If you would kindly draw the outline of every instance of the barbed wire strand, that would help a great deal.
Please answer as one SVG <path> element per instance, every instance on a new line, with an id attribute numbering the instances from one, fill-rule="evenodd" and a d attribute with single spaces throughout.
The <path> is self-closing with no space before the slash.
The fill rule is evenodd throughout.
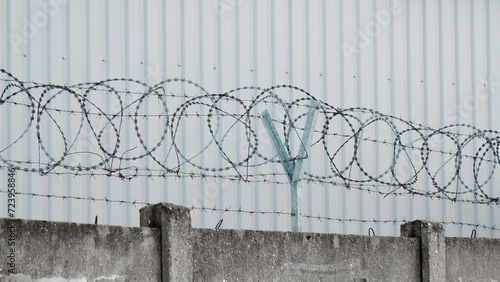
<path id="1" fill-rule="evenodd" d="M 63 195 L 34 193 L 28 192 L 19 192 L 17 191 L 13 194 L 31 197 L 41 197 L 65 200 L 71 199 L 74 200 L 82 200 L 96 202 L 104 202 L 107 204 L 127 204 L 135 207 L 139 205 L 152 205 L 153 203 L 144 202 L 135 200 L 131 201 L 110 199 L 106 197 L 102 198 L 73 196 Z M 250 210 L 241 209 L 241 207 L 237 209 L 229 207 L 224 208 L 220 208 L 216 205 L 211 207 L 203 206 L 193 206 L 188 207 L 194 212 L 215 213 L 231 213 L 238 214 L 261 215 L 295 216 L 293 213 L 282 211 L 284 210 L 276 211 Z M 404 219 L 392 219 L 388 220 L 368 219 L 340 218 L 317 215 L 317 216 L 301 213 L 300 216 L 309 220 L 328 221 L 335 221 L 341 223 L 361 223 L 359 222 L 370 224 L 403 224 L 412 220 Z M 490 231 L 500 231 L 500 228 L 496 228 L 496 226 L 489 226 L 482 224 L 478 224 L 453 221 L 435 221 L 446 225 L 450 225 L 479 228 Z M 0 193 L 13 193 L 6 190 L 0 190 Z"/>

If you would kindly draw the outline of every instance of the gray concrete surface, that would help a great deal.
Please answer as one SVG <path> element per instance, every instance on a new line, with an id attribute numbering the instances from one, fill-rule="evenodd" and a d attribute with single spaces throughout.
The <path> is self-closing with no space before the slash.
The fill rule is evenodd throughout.
<path id="1" fill-rule="evenodd" d="M 191 237 L 191 224 L 190 209 L 185 207 L 167 203 L 158 203 L 160 204 L 151 205 L 140 209 L 140 225 L 144 227 L 153 227 L 161 229 L 161 242 L 162 250 L 167 250 L 162 252 L 162 281 L 193 281 L 192 277 L 193 269 L 192 265 L 193 259 Z"/>
<path id="2" fill-rule="evenodd" d="M 150 228 L 127 227 L 30 220 L 12 220 L 0 218 L 0 281 L 64 281 L 72 279 L 79 281 L 158 281 L 161 275 L 160 266 L 161 261 L 160 238 L 159 230 Z M 12 267 L 7 264 L 13 252 L 15 256 L 15 275 L 6 276 Z M 14 245 L 9 246 L 9 238 L 15 236 Z"/>
<path id="3" fill-rule="evenodd" d="M 446 280 L 446 270 L 445 266 L 446 258 L 446 252 L 444 232 L 444 228 L 442 224 L 424 220 L 415 220 L 417 221 L 408 222 L 402 225 L 401 226 L 401 236 L 406 237 L 414 237 L 420 239 L 422 280 L 424 282 L 440 282 Z"/>
<path id="4" fill-rule="evenodd" d="M 254 231 L 246 230 L 229 230 L 193 229 L 194 281 L 201 281 L 420 281 L 420 251 L 419 240 L 415 238 L 385 237 L 305 233 Z"/>
<path id="5" fill-rule="evenodd" d="M 445 239 L 446 245 L 446 273 L 447 281 L 468 281 L 489 282 L 500 281 L 500 240 L 487 238 L 455 238 L 451 237 Z"/>
<path id="6" fill-rule="evenodd" d="M 13 219 L 0 219 L 0 281 L 212 281 L 430 281 L 500 281 L 500 240 L 475 238 L 445 238 L 443 226 L 437 223 L 419 220 L 401 225 L 401 237 L 389 237 L 243 230 L 219 230 L 192 228 L 189 208 L 163 203 L 146 207 L 140 210 L 141 228 Z M 11 268 L 17 273 L 9 276 Z"/>

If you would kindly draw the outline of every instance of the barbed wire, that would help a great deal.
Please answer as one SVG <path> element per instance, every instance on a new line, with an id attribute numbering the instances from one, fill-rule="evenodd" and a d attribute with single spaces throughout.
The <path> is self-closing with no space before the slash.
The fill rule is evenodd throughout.
<path id="1" fill-rule="evenodd" d="M 198 173 L 192 172 L 186 173 L 180 172 L 176 174 L 167 174 L 160 171 L 156 174 L 149 169 L 144 169 L 145 173 L 140 173 L 138 169 L 135 169 L 133 176 L 123 175 L 119 178 L 123 181 L 129 181 L 135 178 L 139 177 L 155 179 L 159 177 L 166 178 L 182 179 L 184 178 L 205 180 L 203 181 L 222 179 L 232 182 L 241 182 L 239 175 L 234 175 L 207 173 Z M 319 179 L 308 179 L 306 183 L 313 183 L 325 186 L 330 185 L 334 187 L 342 187 L 350 190 L 354 190 L 381 195 L 385 197 L 390 196 L 404 196 L 409 194 L 405 191 L 401 192 L 394 190 L 389 193 L 380 190 L 383 185 L 370 185 L 358 183 L 353 183 L 348 186 L 344 186 L 345 183 L 339 182 L 326 181 Z M 285 173 L 260 173 L 251 175 L 243 182 L 248 183 L 258 183 L 269 184 L 288 185 L 289 183 L 287 179 Z M 76 173 L 70 172 L 50 172 L 46 175 L 65 176 L 87 176 L 91 178 L 95 178 L 99 176 L 108 177 L 109 173 L 80 172 Z M 451 201 L 455 203 L 479 204 L 500 205 L 496 202 L 482 201 L 476 199 L 456 198 Z M 440 200 L 450 200 L 449 198 L 430 192 L 427 195 L 426 193 L 412 194 L 414 196 Z M 276 178 L 281 178 L 281 181 L 277 181 Z"/>
<path id="2" fill-rule="evenodd" d="M 399 224 L 403 224 L 412 221 L 405 219 L 391 219 L 387 220 L 367 219 L 346 219 L 330 217 L 320 216 L 321 215 L 315 216 L 311 215 L 301 214 L 302 217 L 312 220 L 315 219 L 319 221 L 325 220 L 328 221 L 336 221 L 342 223 L 351 223 L 356 222 L 354 223 L 379 224 L 392 224 L 394 225 Z M 446 225 L 452 225 L 466 227 L 472 227 L 476 229 L 482 229 L 490 231 L 500 231 L 500 228 L 496 228 L 495 226 L 489 226 L 482 224 L 469 223 L 456 221 L 434 221 Z"/>
<path id="3" fill-rule="evenodd" d="M 270 107 L 274 109 L 274 123 L 280 126 L 285 147 L 292 163 L 298 160 L 294 150 L 303 143 L 300 138 L 311 99 L 319 102 L 320 122 L 312 129 L 315 135 L 310 153 L 323 155 L 328 167 L 324 174 L 318 174 L 314 167 L 307 169 L 300 181 L 335 185 L 388 195 L 413 195 L 482 204 L 499 204 L 500 199 L 485 188 L 492 182 L 499 162 L 500 131 L 482 130 L 468 124 L 454 124 L 435 129 L 428 126 L 366 108 L 358 107 L 341 109 L 324 102 L 302 89 L 291 85 L 278 85 L 267 88 L 255 87 L 239 87 L 223 93 L 211 93 L 194 81 L 178 78 L 167 79 L 152 86 L 137 80 L 121 78 L 70 85 L 42 84 L 34 82 L 24 82 L 0 68 L 0 106 L 14 107 L 25 115 L 17 120 L 8 120 L 22 130 L 7 143 L 0 145 L 0 166 L 43 175 L 62 174 L 115 177 L 128 180 L 138 177 L 212 177 L 244 182 L 261 182 L 281 185 L 288 184 L 285 174 L 270 170 L 273 164 L 281 162 L 269 146 L 264 146 L 258 131 L 261 111 Z M 200 121 L 196 130 L 208 133 L 208 142 L 195 148 L 186 137 L 186 132 L 194 128 L 185 125 L 192 119 Z M 364 149 L 370 144 L 376 144 L 378 151 L 385 150 L 384 168 L 372 168 L 374 159 L 362 157 L 374 149 Z M 37 159 L 14 153 L 31 142 L 36 145 Z M 230 144 L 236 134 L 241 144 Z M 133 136 L 135 140 L 124 141 L 122 136 Z M 271 173 L 253 173 L 255 168 Z M 56 134 L 58 147 L 51 145 Z M 79 142 L 88 145 L 84 151 Z M 153 163 L 146 166 L 144 160 Z M 205 161 L 212 158 L 218 161 Z"/>
<path id="4" fill-rule="evenodd" d="M 123 118 L 131 119 L 138 118 L 159 118 L 166 117 L 169 115 L 160 113 L 161 114 L 124 114 Z M 45 111 L 53 111 L 57 113 L 65 113 L 73 115 L 84 114 L 84 112 L 76 110 L 65 110 L 57 108 L 46 107 Z M 380 140 L 363 137 L 359 137 L 359 141 L 364 141 L 384 145 L 392 145 L 392 142 L 385 140 Z M 352 136 L 350 135 L 333 132 L 324 133 L 319 130 L 314 130 L 315 133 L 321 133 L 327 136 L 335 136 L 345 138 Z M 456 155 L 453 152 L 440 150 L 436 148 L 429 148 L 428 151 L 432 153 L 433 152 L 445 155 Z M 210 116 L 207 114 L 198 114 L 200 113 L 192 114 L 186 113 L 183 117 L 190 118 L 188 117 L 205 118 Z M 18 106 L 31 107 L 31 105 L 12 101 L 5 101 L 4 103 Z M 237 118 L 238 114 L 227 114 L 219 113 L 218 116 L 225 117 Z M 411 145 L 402 144 L 400 145 L 406 149 L 419 150 L 421 149 Z M 95 113 L 89 112 L 86 115 L 91 116 L 103 117 L 103 114 L 99 112 Z M 476 155 L 473 155 L 462 153 L 461 157 L 464 158 L 474 159 Z M 283 125 L 283 120 L 272 119 L 273 122 Z M 469 137 L 469 135 L 457 132 L 456 135 L 463 137 Z M 495 160 L 484 159 L 484 162 L 490 162 L 494 164 Z M 304 127 L 298 126 L 293 127 L 299 130 L 304 130 Z M 251 118 L 260 118 L 260 116 L 250 115 Z M 195 96 L 178 96 L 183 97 L 195 98 Z M 170 92 L 169 97 L 177 97 Z M 271 102 L 265 101 L 265 103 L 272 104 L 276 104 Z"/>
<path id="5" fill-rule="evenodd" d="M 7 190 L 0 190 L 0 193 L 11 193 L 24 196 L 33 197 L 40 197 L 64 200 L 82 200 L 94 202 L 103 202 L 107 204 L 127 204 L 135 207 L 138 206 L 143 206 L 152 205 L 153 203 L 135 200 L 135 199 L 131 201 L 123 200 L 110 199 L 106 197 L 102 198 L 91 197 L 50 194 L 35 193 L 29 192 L 18 192 L 20 191 L 10 192 Z M 245 210 L 240 207 L 236 209 L 231 207 L 221 208 L 216 205 L 212 206 L 197 206 L 193 205 L 189 207 L 193 212 L 214 213 L 230 213 L 237 214 L 260 215 L 296 216 L 295 214 L 281 210 L 265 211 L 267 210 Z M 334 217 L 330 217 L 318 215 L 317 216 L 300 213 L 300 217 L 310 220 L 327 221 L 335 221 L 341 223 L 355 223 L 378 224 L 403 224 L 412 221 L 405 219 L 390 219 L 386 220 L 376 219 L 340 218 Z M 471 227 L 477 229 L 482 229 L 490 231 L 500 231 L 500 229 L 495 226 L 488 226 L 484 224 L 474 223 L 470 223 L 455 221 L 435 221 L 442 224 L 466 227 Z"/>

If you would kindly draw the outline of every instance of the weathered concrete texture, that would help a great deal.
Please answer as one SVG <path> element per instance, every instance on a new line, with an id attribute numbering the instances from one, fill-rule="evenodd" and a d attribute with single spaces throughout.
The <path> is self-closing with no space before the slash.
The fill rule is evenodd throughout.
<path id="1" fill-rule="evenodd" d="M 500 239 L 444 238 L 444 227 L 440 223 L 418 220 L 401 225 L 401 237 L 385 237 L 350 235 L 242 230 L 217 230 L 192 228 L 189 208 L 163 203 L 145 207 L 140 210 L 141 228 L 27 220 L 0 219 L 0 281 L 200 281 L 437 281 L 500 281 Z M 8 274 L 13 266 L 16 274 Z M 11 259 L 15 265 L 8 264 Z"/>
<path id="2" fill-rule="evenodd" d="M 406 237 L 415 237 L 420 239 L 421 245 L 422 281 L 427 282 L 440 282 L 446 280 L 446 271 L 445 267 L 446 253 L 444 232 L 444 228 L 442 224 L 423 220 L 417 220 L 401 225 L 401 236 Z"/>
<path id="3" fill-rule="evenodd" d="M 159 230 L 148 228 L 127 227 L 28 220 L 13 220 L 1 218 L 0 223 L 0 281 L 63 281 L 67 280 L 80 281 L 87 279 L 93 281 L 156 281 L 160 280 L 161 255 Z M 15 248 L 15 272 L 20 274 L 7 276 L 10 267 L 6 264 L 11 248 Z M 8 246 L 8 239 L 13 231 L 15 235 L 15 246 Z"/>
<path id="4" fill-rule="evenodd" d="M 450 238 L 445 238 L 446 246 L 446 271 L 447 281 L 486 281 L 484 282 L 500 281 L 500 239 L 478 238 Z"/>
<path id="5" fill-rule="evenodd" d="M 193 229 L 193 248 L 194 272 L 193 277 L 195 281 L 355 281 L 420 281 L 420 247 L 419 240 L 415 238 L 387 237 L 302 233 L 258 231 Z"/>
<path id="6" fill-rule="evenodd" d="M 193 271 L 192 262 L 193 257 L 192 253 L 191 234 L 191 224 L 190 209 L 185 207 L 167 203 L 161 203 L 140 208 L 140 225 L 144 227 L 155 227 L 161 229 L 162 263 L 162 281 L 192 281 L 192 275 Z"/>

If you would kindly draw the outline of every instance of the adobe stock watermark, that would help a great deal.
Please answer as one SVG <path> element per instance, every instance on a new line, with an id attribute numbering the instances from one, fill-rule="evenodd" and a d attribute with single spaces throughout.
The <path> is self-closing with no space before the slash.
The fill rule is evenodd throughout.
<path id="1" fill-rule="evenodd" d="M 206 177 L 202 177 L 202 180 L 205 184 L 203 188 L 199 187 L 193 189 L 193 193 L 192 204 L 198 207 L 207 207 L 207 208 L 215 206 L 219 203 L 219 196 L 221 192 L 227 191 L 234 189 L 235 183 L 234 179 L 235 175 L 228 175 L 228 178 L 223 178 L 220 180 L 206 180 L 211 177 L 207 172 Z M 258 147 L 264 146 L 271 150 L 271 154 L 266 157 L 271 158 L 276 155 L 271 145 L 271 142 L 264 127 L 262 126 L 255 131 L 259 139 Z M 233 160 L 235 163 L 248 157 L 255 145 L 252 140 L 250 148 L 248 142 L 240 142 L 242 143 L 234 148 L 239 151 L 239 160 Z M 239 176 L 246 178 L 246 164 L 241 167 L 234 167 L 240 172 Z M 247 161 L 251 163 L 256 156 L 254 156 Z"/>
<path id="2" fill-rule="evenodd" d="M 220 11 L 219 15 L 221 19 L 222 20 L 227 13 L 234 12 L 234 10 L 245 0 L 212 0 L 212 3 L 217 12 Z"/>
<path id="3" fill-rule="evenodd" d="M 470 119 L 474 112 L 476 112 L 482 105 L 486 105 L 490 96 L 493 96 L 497 90 L 497 88 L 500 88 L 500 82 L 492 82 L 491 88 L 488 87 L 487 79 L 480 77 L 476 80 L 474 94 L 469 95 L 461 100 L 458 108 L 449 109 L 444 112 L 444 120 L 446 124 L 448 124 L 460 122 L 464 122 Z"/>
<path id="4" fill-rule="evenodd" d="M 194 189 L 193 188 L 193 193 L 192 204 L 198 207 L 209 207 L 217 205 L 219 196 L 220 187 L 218 181 L 206 181 L 202 179 L 205 183 L 204 187 L 198 186 Z M 224 181 L 223 179 L 222 184 L 222 189 L 225 190 L 225 188 L 229 187 L 229 181 Z"/>
<path id="5" fill-rule="evenodd" d="M 380 10 L 375 13 L 372 10 L 371 14 L 373 15 L 369 21 L 364 24 L 364 26 L 359 28 L 355 33 L 353 37 L 352 43 L 347 42 L 345 41 L 341 43 L 341 47 L 344 56 L 347 61 L 351 60 L 352 56 L 361 52 L 361 50 L 372 44 L 374 38 L 378 36 L 383 29 L 390 25 L 391 21 L 391 14 L 394 15 L 400 14 L 403 10 L 400 0 L 395 0 L 388 3 L 388 6 L 384 9 Z"/>
<path id="6" fill-rule="evenodd" d="M 444 126 L 460 123 L 468 123 L 475 112 L 480 111 L 480 108 L 488 104 L 488 100 L 496 93 L 500 87 L 500 82 L 492 82 L 490 88 L 485 78 L 481 77 L 476 80 L 474 94 L 469 95 L 461 99 L 458 108 L 452 108 L 448 109 L 443 113 L 444 117 Z M 422 151 L 423 148 L 421 143 L 412 143 L 411 148 L 407 145 L 406 149 L 411 151 L 400 154 L 401 163 L 396 166 L 395 176 L 403 182 L 414 178 L 414 173 L 426 174 L 423 165 L 428 168 L 432 161 L 424 162 Z M 426 135 L 426 147 L 428 147 L 433 158 L 444 153 L 446 159 L 451 160 L 456 159 L 457 149 L 453 143 L 453 138 L 445 134 L 440 134 L 429 132 L 427 133 L 431 135 Z M 453 167 L 450 171 L 454 170 L 454 161 L 450 161 L 447 165 Z M 413 138 L 421 138 L 417 134 Z M 450 177 L 450 174 L 445 177 Z M 443 166 L 438 169 L 441 170 Z M 428 172 L 434 174 L 435 172 Z"/>
<path id="7" fill-rule="evenodd" d="M 7 243 L 8 246 L 7 251 L 8 255 L 6 256 L 7 260 L 6 264 L 8 268 L 7 272 L 11 274 L 16 274 L 16 259 L 17 261 L 16 252 L 16 248 L 18 248 L 16 245 L 17 232 L 17 228 L 14 220 L 16 211 L 16 170 L 13 168 L 9 168 L 7 176 L 8 197 L 7 202 L 7 212 L 8 216 L 6 232 L 8 238 Z"/>
<path id="8" fill-rule="evenodd" d="M 116 133 L 112 128 L 116 128 L 123 134 L 127 134 L 124 130 L 124 124 L 120 129 L 119 126 L 121 124 L 119 112 L 124 111 L 124 120 L 133 115 L 137 101 L 128 103 L 126 101 L 126 96 L 132 95 L 128 93 L 144 93 L 148 89 L 142 84 L 131 83 L 130 88 L 116 89 L 122 97 L 123 106 L 118 98 L 108 93 L 112 98 L 106 109 L 101 109 L 106 112 L 108 118 L 91 118 L 92 126 L 95 131 L 82 130 L 72 145 L 70 150 L 66 152 L 65 161 L 68 166 L 72 166 L 77 168 L 76 175 L 80 170 L 84 171 L 86 167 L 84 164 L 89 162 L 92 156 L 95 158 L 90 165 L 95 165 L 99 162 L 108 159 L 100 168 L 118 175 L 122 174 L 127 179 L 134 177 L 135 173 L 133 168 L 128 168 L 120 166 L 120 162 L 114 163 L 114 167 L 107 167 L 111 163 L 109 159 L 117 142 L 116 137 Z M 148 67 L 144 74 L 144 79 L 148 81 L 150 86 L 158 83 L 169 77 L 169 73 L 161 71 L 159 67 Z M 68 169 L 61 166 L 56 166 L 51 171 L 56 174 L 58 183 L 63 183 Z M 94 99 L 93 96 L 87 98 L 100 105 L 105 105 L 106 95 L 101 95 Z M 126 155 L 119 155 L 125 151 L 130 153 L 137 152 L 129 149 L 136 147 L 123 149 L 123 143 L 121 145 L 122 150 L 118 152 L 118 157 L 126 157 Z M 100 146 L 94 134 L 100 134 L 101 144 L 107 151 L 106 153 Z M 95 87 L 89 93 L 94 93 L 99 88 Z M 109 146 L 104 145 L 111 139 Z M 95 110 L 92 106 L 89 111 Z M 132 132 L 132 136 L 137 135 Z M 120 134 L 119 138 L 123 137 Z"/>
<path id="9" fill-rule="evenodd" d="M 33 39 L 41 30 L 47 26 L 49 19 L 57 16 L 60 12 L 62 8 L 67 2 L 67 0 L 54 0 L 50 1 L 42 1 L 38 2 L 39 9 L 32 13 L 31 18 L 24 17 L 20 26 L 20 29 L 16 29 L 17 32 L 12 32 L 8 35 L 11 46 L 14 52 L 19 52 L 20 48 L 27 45 L 28 40 Z"/>

